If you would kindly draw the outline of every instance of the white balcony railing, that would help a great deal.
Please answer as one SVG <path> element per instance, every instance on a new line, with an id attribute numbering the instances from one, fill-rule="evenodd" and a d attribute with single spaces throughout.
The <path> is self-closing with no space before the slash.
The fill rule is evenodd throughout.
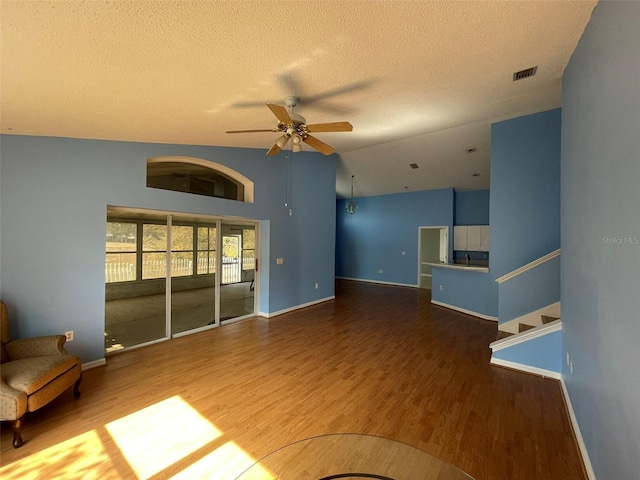
<path id="1" fill-rule="evenodd" d="M 173 259 L 171 263 L 171 277 L 177 277 L 191 276 L 198 274 L 216 274 L 216 259 L 199 258 L 196 263 L 196 270 L 194 271 L 193 261 L 189 259 Z M 221 283 L 225 284 L 240 282 L 242 278 L 242 271 L 255 269 L 255 262 L 253 256 L 244 256 L 241 268 L 240 259 L 232 257 L 223 257 Z M 135 264 L 127 262 L 107 262 L 105 269 L 105 283 L 137 281 Z M 142 269 L 142 279 L 165 278 L 167 269 L 166 260 L 148 260 L 143 262 Z"/>

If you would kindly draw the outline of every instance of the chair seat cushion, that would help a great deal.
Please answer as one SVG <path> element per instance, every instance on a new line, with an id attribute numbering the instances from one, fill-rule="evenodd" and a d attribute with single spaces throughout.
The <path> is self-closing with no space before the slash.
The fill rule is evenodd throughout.
<path id="1" fill-rule="evenodd" d="M 2 378 L 8 385 L 17 390 L 22 391 L 29 395 L 37 391 L 59 376 L 71 369 L 79 363 L 78 357 L 71 355 L 54 355 L 22 359 L 3 363 L 0 368 Z"/>

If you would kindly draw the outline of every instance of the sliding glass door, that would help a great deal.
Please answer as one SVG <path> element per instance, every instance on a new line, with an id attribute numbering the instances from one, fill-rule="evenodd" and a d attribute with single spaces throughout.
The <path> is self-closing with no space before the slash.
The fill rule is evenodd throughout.
<path id="1" fill-rule="evenodd" d="M 171 294 L 171 331 L 174 336 L 216 325 L 216 274 L 217 252 L 217 224 L 183 219 L 174 216 L 172 227 L 171 249 L 172 261 Z"/>
<path id="2" fill-rule="evenodd" d="M 166 216 L 149 216 L 142 221 L 126 217 L 110 217 L 107 222 L 105 283 L 105 352 L 110 352 L 163 339 L 168 336 L 166 325 L 166 283 L 167 265 L 166 261 L 167 229 Z"/>
<path id="3" fill-rule="evenodd" d="M 254 224 L 222 223 L 222 271 L 220 287 L 220 318 L 222 322 L 233 320 L 254 314 L 255 298 L 255 271 L 256 263 L 255 258 L 256 230 Z"/>
<path id="4" fill-rule="evenodd" d="M 154 342 L 217 326 L 221 323 L 255 315 L 255 272 L 256 224 L 251 222 L 235 223 L 209 217 L 161 214 L 129 209 L 114 208 L 108 210 L 106 248 L 105 352 L 110 352 Z"/>

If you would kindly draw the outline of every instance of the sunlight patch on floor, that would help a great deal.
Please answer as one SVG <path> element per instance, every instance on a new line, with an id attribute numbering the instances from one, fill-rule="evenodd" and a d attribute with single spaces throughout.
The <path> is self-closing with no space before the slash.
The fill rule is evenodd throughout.
<path id="1" fill-rule="evenodd" d="M 229 441 L 209 454 L 171 478 L 171 480 L 191 480 L 195 479 L 220 480 L 236 479 L 235 478 L 254 464 L 255 460 L 233 441 Z M 256 466 L 251 469 L 251 477 L 246 477 L 255 480 L 272 480 L 276 478 L 267 471 L 259 466 Z M 243 475 L 242 480 L 246 479 Z"/>
<path id="2" fill-rule="evenodd" d="M 179 396 L 174 396 L 105 425 L 107 430 L 139 479 L 148 479 L 221 436 L 222 432 Z"/>
<path id="3" fill-rule="evenodd" d="M 0 470 L 0 476 L 5 480 L 40 480 L 46 478 L 57 478 L 61 479 L 84 478 L 89 479 L 94 478 L 104 480 L 117 480 L 122 478 L 112 461 L 95 429 L 46 449 L 6 466 Z"/>
<path id="4" fill-rule="evenodd" d="M 45 478 L 71 479 L 75 478 L 109 480 L 128 478 L 147 480 L 159 474 L 164 478 L 173 470 L 185 468 L 171 478 L 178 480 L 227 480 L 235 478 L 254 464 L 255 460 L 233 441 L 225 441 L 221 431 L 180 396 L 174 396 L 36 453 L 1 468 L 0 477 L 4 480 L 39 480 Z M 254 480 L 271 480 L 277 478 L 259 467 L 254 467 L 255 475 L 250 477 Z M 200 459 L 189 464 L 191 454 Z M 199 458 L 204 452 L 210 452 Z"/>

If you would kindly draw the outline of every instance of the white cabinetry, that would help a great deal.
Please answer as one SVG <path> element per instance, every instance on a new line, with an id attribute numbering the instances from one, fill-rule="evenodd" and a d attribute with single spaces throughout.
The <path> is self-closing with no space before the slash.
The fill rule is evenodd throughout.
<path id="1" fill-rule="evenodd" d="M 454 226 L 454 250 L 471 251 L 489 251 L 489 225 L 478 225 L 476 226 Z"/>
<path id="2" fill-rule="evenodd" d="M 467 234 L 468 226 L 454 226 L 454 245 L 453 250 L 467 250 Z"/>
<path id="3" fill-rule="evenodd" d="M 467 226 L 467 246 L 466 250 L 471 251 L 481 251 L 481 230 L 479 226 Z"/>
<path id="4" fill-rule="evenodd" d="M 481 234 L 480 251 L 489 251 L 490 245 L 489 238 L 490 240 L 490 232 L 489 227 L 488 225 L 484 225 L 482 226 L 481 227 Z"/>

